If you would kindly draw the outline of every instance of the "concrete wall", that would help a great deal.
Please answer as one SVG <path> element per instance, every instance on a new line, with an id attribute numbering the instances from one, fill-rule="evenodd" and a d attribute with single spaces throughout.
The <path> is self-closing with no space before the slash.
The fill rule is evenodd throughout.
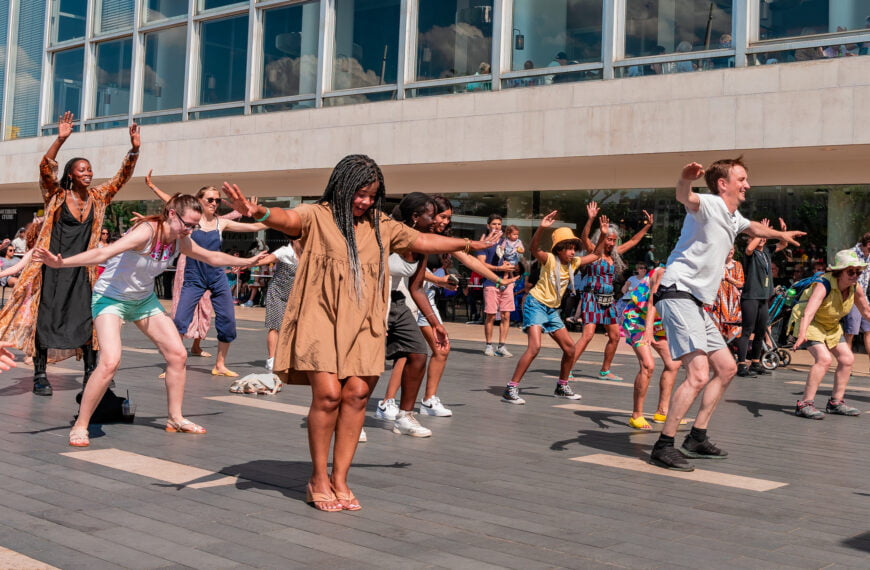
<path id="1" fill-rule="evenodd" d="M 384 168 L 391 194 L 415 190 L 448 192 L 538 189 L 663 187 L 673 185 L 680 167 L 690 159 L 705 162 L 743 152 L 749 162 L 751 181 L 754 185 L 870 183 L 866 161 L 870 151 L 870 56 L 832 60 L 548 86 L 206 120 L 142 127 L 143 148 L 136 178 L 122 195 L 128 199 L 151 198 L 141 179 L 152 168 L 157 181 L 168 191 L 188 191 L 229 178 L 257 196 L 319 195 L 332 166 L 345 154 L 363 152 L 375 158 Z M 4 204 L 39 202 L 36 184 L 38 161 L 52 139 L 44 137 L 0 143 L 0 193 Z M 125 130 L 72 135 L 60 153 L 60 162 L 77 155 L 91 158 L 98 179 L 112 175 L 129 143 Z"/>

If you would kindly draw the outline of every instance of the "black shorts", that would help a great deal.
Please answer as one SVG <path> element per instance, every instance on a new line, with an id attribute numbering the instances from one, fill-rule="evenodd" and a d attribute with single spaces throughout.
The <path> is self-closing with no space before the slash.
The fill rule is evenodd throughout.
<path id="1" fill-rule="evenodd" d="M 392 301 L 389 312 L 386 342 L 386 359 L 393 360 L 411 354 L 429 354 L 428 344 L 422 334 L 416 319 L 406 304 L 404 295 L 400 292 L 392 292 Z"/>

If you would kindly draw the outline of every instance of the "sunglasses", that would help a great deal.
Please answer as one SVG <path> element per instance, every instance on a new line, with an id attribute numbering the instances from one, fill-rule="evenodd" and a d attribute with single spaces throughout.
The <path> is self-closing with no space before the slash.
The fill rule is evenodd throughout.
<path id="1" fill-rule="evenodd" d="M 210 204 L 218 203 L 220 202 L 220 198 L 208 197 L 209 198 L 204 198 L 205 201 Z"/>
<path id="2" fill-rule="evenodd" d="M 860 276 L 862 272 L 862 270 L 858 269 L 849 269 L 845 271 L 846 274 L 850 276 Z"/>

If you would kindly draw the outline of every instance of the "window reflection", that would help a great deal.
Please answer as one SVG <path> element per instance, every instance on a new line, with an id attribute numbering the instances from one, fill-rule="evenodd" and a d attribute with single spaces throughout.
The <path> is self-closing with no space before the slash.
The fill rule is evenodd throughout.
<path id="1" fill-rule="evenodd" d="M 151 22 L 183 15 L 187 15 L 188 9 L 188 0 L 148 0 L 146 15 L 147 22 Z"/>
<path id="2" fill-rule="evenodd" d="M 199 103 L 203 105 L 243 100 L 245 92 L 248 25 L 248 17 L 246 16 L 203 22 L 201 30 L 201 69 Z"/>
<path id="3" fill-rule="evenodd" d="M 511 41 L 511 70 L 530 69 L 601 61 L 602 15 L 602 0 L 514 0 Z M 550 83 L 554 79 L 551 75 L 548 79 L 539 78 L 535 84 Z"/>
<path id="4" fill-rule="evenodd" d="M 491 73 L 493 14 L 493 0 L 420 0 L 419 7 L 417 54 L 417 80 L 424 80 L 474 75 L 483 75 Z M 488 82 L 478 88 L 482 90 L 487 88 Z"/>
<path id="5" fill-rule="evenodd" d="M 96 96 L 93 116 L 98 117 L 125 114 L 129 113 L 131 60 L 132 54 L 132 39 L 128 38 L 99 44 L 96 50 Z"/>
<path id="6" fill-rule="evenodd" d="M 800 2 L 777 0 L 759 0 L 759 39 L 768 39 L 805 36 L 846 31 L 862 30 L 870 27 L 870 0 L 804 0 Z M 856 55 L 865 46 L 845 46 L 844 52 Z M 808 51 L 802 56 L 811 59 L 834 56 L 833 50 L 829 55 L 820 54 L 817 58 Z"/>
<path id="7" fill-rule="evenodd" d="M 400 0 L 336 0 L 335 7 L 336 14 L 335 59 L 333 66 L 333 89 L 337 90 L 395 83 L 397 75 L 400 10 Z"/>
<path id="8" fill-rule="evenodd" d="M 135 0 L 102 0 L 100 4 L 99 18 L 97 28 L 101 32 L 108 32 L 126 30 L 132 29 L 133 23 L 133 18 L 135 7 Z"/>
<path id="9" fill-rule="evenodd" d="M 647 56 L 674 53 L 685 53 L 702 50 L 725 48 L 732 49 L 732 0 L 627 0 L 625 16 L 625 57 Z M 688 61 L 674 69 L 675 72 L 693 71 L 698 69 Z"/>
<path id="10" fill-rule="evenodd" d="M 54 53 L 53 70 L 54 74 L 53 81 L 53 93 L 51 117 L 60 117 L 65 111 L 70 110 L 78 117 L 81 112 L 81 93 L 83 76 L 84 52 L 83 47 Z"/>
<path id="11" fill-rule="evenodd" d="M 247 3 L 247 0 L 199 0 L 199 10 L 206 10 L 223 7 L 235 4 Z"/>
<path id="12" fill-rule="evenodd" d="M 145 34 L 145 61 L 143 107 L 144 112 L 181 108 L 183 100 L 184 77 L 186 46 L 186 25 L 161 31 Z"/>
<path id="13" fill-rule="evenodd" d="M 266 98 L 296 95 L 304 93 L 314 93 L 316 88 L 319 18 L 320 5 L 318 1 L 302 5 L 298 5 L 266 11 L 264 15 L 263 34 L 263 67 L 262 97 Z"/>
<path id="14" fill-rule="evenodd" d="M 55 0 L 52 3 L 52 19 L 54 23 L 53 35 L 52 39 L 53 43 L 57 43 L 78 38 L 83 38 L 85 34 L 86 19 L 87 11 L 87 0 Z"/>

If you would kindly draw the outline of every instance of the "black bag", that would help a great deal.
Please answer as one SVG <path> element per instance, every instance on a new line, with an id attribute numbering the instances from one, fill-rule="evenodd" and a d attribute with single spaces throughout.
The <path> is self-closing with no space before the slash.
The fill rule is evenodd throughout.
<path id="1" fill-rule="evenodd" d="M 111 389 L 108 389 L 97 406 L 89 422 L 95 424 L 122 422 L 130 422 L 132 419 L 124 415 L 122 411 L 125 398 L 116 395 Z M 79 392 L 76 396 L 76 402 L 80 405 L 83 392 Z M 74 417 L 78 419 L 78 412 Z"/>

